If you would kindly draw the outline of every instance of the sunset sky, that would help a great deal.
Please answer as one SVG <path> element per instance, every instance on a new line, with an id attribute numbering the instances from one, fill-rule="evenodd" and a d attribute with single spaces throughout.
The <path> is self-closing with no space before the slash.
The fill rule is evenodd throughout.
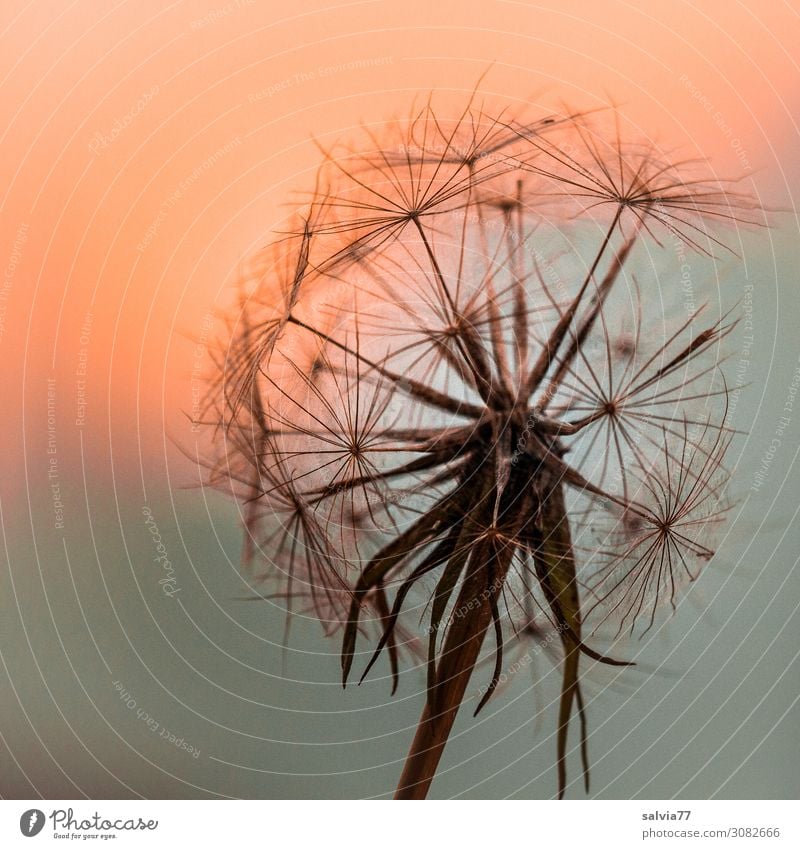
<path id="1" fill-rule="evenodd" d="M 0 357 L 4 371 L 0 503 L 8 564 L 0 579 L 0 618 L 7 674 L 17 687 L 0 686 L 0 726 L 17 763 L 2 776 L 1 795 L 101 793 L 184 795 L 388 794 L 405 741 L 418 707 L 410 698 L 378 716 L 383 697 L 369 689 L 359 704 L 340 702 L 335 653 L 312 627 L 299 630 L 302 652 L 283 683 L 276 626 L 239 604 L 237 511 L 196 488 L 197 472 L 183 455 L 196 447 L 189 421 L 208 362 L 204 344 L 215 332 L 241 262 L 283 225 L 295 199 L 311 186 L 322 147 L 348 136 L 362 123 L 376 128 L 434 92 L 443 110 L 462 106 L 480 80 L 478 102 L 551 110 L 617 106 L 624 131 L 683 158 L 706 157 L 715 175 L 733 179 L 770 209 L 771 230 L 742 235 L 743 265 L 755 285 L 754 395 L 740 405 L 738 426 L 751 432 L 739 456 L 746 492 L 763 459 L 798 364 L 798 185 L 800 181 L 800 12 L 791 0 L 668 0 L 658 3 L 574 0 L 539 4 L 514 0 L 361 0 L 339 3 L 242 0 L 5 2 L 0 10 L 0 83 L 4 119 L 0 128 Z M 753 775 L 798 735 L 796 655 L 774 623 L 797 625 L 797 612 L 781 587 L 799 588 L 790 571 L 796 552 L 800 402 L 770 473 L 752 501 L 752 527 L 738 542 L 762 541 L 746 556 L 745 572 L 774 562 L 769 581 L 726 584 L 724 570 L 709 581 L 708 594 L 722 593 L 722 623 L 744 592 L 757 593 L 749 612 L 726 623 L 734 635 L 719 644 L 710 625 L 704 680 L 739 646 L 739 660 L 722 675 L 722 695 L 671 705 L 684 734 L 727 697 L 724 732 L 696 752 L 698 777 L 686 794 L 714 793 L 734 765 L 752 753 L 751 765 L 721 792 L 744 794 Z M 157 747 L 120 706 L 114 679 L 154 705 L 162 723 L 199 742 L 203 758 Z M 184 589 L 179 623 L 155 585 L 143 505 L 149 505 L 172 549 Z M 308 730 L 302 711 L 319 709 L 316 744 L 370 733 L 382 741 L 373 760 L 361 750 L 345 763 L 342 784 L 316 748 L 296 753 Z M 626 796 L 642 785 L 642 762 L 626 774 L 623 755 L 609 744 L 606 773 L 599 767 L 598 793 Z M 760 654 L 770 646 L 771 663 L 793 670 L 752 718 L 747 713 L 772 684 Z M 442 778 L 440 795 L 468 794 L 480 779 L 468 767 Z M 765 792 L 797 794 L 797 774 L 779 759 Z M 269 775 L 219 764 L 246 762 L 252 737 L 257 737 Z M 682 781 L 667 770 L 645 794 L 676 792 Z M 484 725 L 456 759 L 496 743 Z M 493 793 L 512 793 L 525 782 L 512 770 Z M 650 730 L 642 728 L 628 752 L 645 751 Z M 524 706 L 508 716 L 508 733 L 518 733 Z M 776 602 L 769 625 L 751 612 Z M 751 733 L 740 746 L 733 729 L 746 720 Z M 727 761 L 704 766 L 725 741 Z M 524 794 L 549 792 L 550 775 Z M 736 689 L 748 669 L 756 670 L 747 691 Z M 266 701 L 273 726 L 264 726 L 258 706 Z M 305 682 L 314 678 L 326 694 L 319 699 Z M 677 670 L 688 661 L 683 649 L 672 660 Z M 624 732 L 623 717 L 611 718 L 617 734 Z"/>

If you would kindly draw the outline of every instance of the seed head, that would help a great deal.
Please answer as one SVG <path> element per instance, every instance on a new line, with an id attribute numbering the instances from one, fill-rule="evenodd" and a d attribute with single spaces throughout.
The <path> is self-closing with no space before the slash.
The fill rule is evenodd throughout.
<path id="1" fill-rule="evenodd" d="M 426 651 L 427 705 L 398 795 L 424 795 L 488 633 L 493 645 L 494 665 L 476 709 L 482 709 L 502 681 L 506 648 L 550 628 L 560 649 L 563 678 L 558 727 L 559 795 L 566 786 L 567 727 L 574 711 L 580 715 L 587 783 L 586 721 L 578 661 L 621 664 L 587 643 L 585 622 L 594 621 L 594 639 L 652 626 L 661 607 L 675 608 L 681 583 L 694 579 L 713 553 L 709 532 L 723 519 L 724 455 L 730 441 L 718 352 L 735 319 L 711 315 L 711 305 L 676 321 L 664 305 L 680 298 L 680 268 L 664 233 L 693 251 L 697 274 L 723 241 L 718 225 L 751 220 L 752 204 L 646 146 L 623 140 L 618 122 L 572 113 L 523 118 L 499 110 L 493 119 L 471 104 L 455 119 L 443 120 L 430 105 L 346 147 L 326 150 L 311 204 L 265 253 L 238 303 L 210 396 L 216 423 L 212 481 L 228 483 L 246 503 L 247 551 L 276 582 L 289 610 L 296 597 L 342 637 L 343 683 L 357 662 L 368 673 L 385 649 L 396 688 L 402 648 Z M 379 634 L 364 666 L 359 637 L 371 627 Z"/>

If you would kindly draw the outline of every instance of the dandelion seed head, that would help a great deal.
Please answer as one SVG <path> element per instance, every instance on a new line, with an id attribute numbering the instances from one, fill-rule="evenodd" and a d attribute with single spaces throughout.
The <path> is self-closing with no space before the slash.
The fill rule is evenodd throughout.
<path id="1" fill-rule="evenodd" d="M 249 553 L 276 582 L 287 601 L 317 610 L 327 633 L 341 632 L 343 680 L 347 681 L 364 628 L 378 633 L 377 649 L 366 669 L 386 650 L 396 687 L 402 646 L 427 652 L 429 706 L 453 693 L 478 664 L 486 634 L 494 634 L 494 671 L 478 710 L 499 684 L 504 644 L 550 627 L 568 670 L 579 653 L 611 663 L 584 642 L 583 623 L 594 618 L 594 633 L 648 630 L 713 553 L 708 536 L 723 518 L 724 454 L 730 441 L 719 364 L 721 345 L 732 324 L 697 308 L 674 319 L 662 309 L 664 291 L 680 290 L 681 270 L 664 230 L 695 250 L 696 274 L 724 242 L 719 226 L 751 221 L 753 206 L 711 180 L 699 180 L 646 145 L 624 140 L 617 122 L 605 136 L 587 116 L 567 113 L 524 118 L 473 108 L 446 120 L 428 103 L 409 118 L 322 153 L 323 162 L 312 202 L 277 241 L 251 262 L 228 338 L 222 343 L 212 408 L 219 418 L 210 478 L 245 500 Z M 564 687 L 568 715 L 579 687 Z"/>

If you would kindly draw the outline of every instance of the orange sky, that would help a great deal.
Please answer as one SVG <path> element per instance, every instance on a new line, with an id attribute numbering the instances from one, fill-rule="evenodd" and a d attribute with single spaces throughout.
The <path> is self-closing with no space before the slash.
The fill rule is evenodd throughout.
<path id="1" fill-rule="evenodd" d="M 0 12 L 0 72 L 4 110 L 0 160 L 2 299 L 0 346 L 8 385 L 3 435 L 12 472 L 22 473 L 25 450 L 41 458 L 46 438 L 46 377 L 56 376 L 59 443 L 67 456 L 75 455 L 83 435 L 90 467 L 107 471 L 112 451 L 115 471 L 138 475 L 139 459 L 162 455 L 164 427 L 177 434 L 187 431 L 179 412 L 192 409 L 190 376 L 204 361 L 181 335 L 197 336 L 239 259 L 261 241 L 289 210 L 282 205 L 293 187 L 303 187 L 319 157 L 310 136 L 331 140 L 361 122 L 377 122 L 406 109 L 415 93 L 436 89 L 459 99 L 492 64 L 481 88 L 487 97 L 587 107 L 613 99 L 636 131 L 690 153 L 703 152 L 724 175 L 738 175 L 773 204 L 790 205 L 789 184 L 797 179 L 800 16 L 788 2 L 593 2 L 525 3 L 514 0 L 369 2 L 276 4 L 246 0 L 165 3 L 154 0 L 110 4 L 97 0 L 5 4 Z M 82 424 L 77 426 L 78 404 L 86 402 Z"/>

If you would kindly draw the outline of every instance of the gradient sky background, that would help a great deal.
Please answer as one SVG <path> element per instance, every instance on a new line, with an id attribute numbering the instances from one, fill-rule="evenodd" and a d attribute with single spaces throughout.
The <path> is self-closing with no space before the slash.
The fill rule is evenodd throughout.
<path id="1" fill-rule="evenodd" d="M 292 190 L 306 188 L 320 156 L 311 136 L 329 143 L 363 122 L 379 124 L 431 89 L 459 104 L 491 64 L 480 89 L 488 101 L 593 107 L 614 100 L 628 129 L 687 155 L 708 155 L 717 174 L 734 177 L 776 212 L 771 232 L 744 235 L 740 280 L 754 285 L 752 385 L 737 404 L 739 507 L 719 554 L 664 634 L 643 648 L 643 666 L 664 666 L 591 687 L 593 794 L 607 798 L 789 797 L 800 793 L 798 602 L 800 400 L 760 488 L 750 488 L 772 441 L 800 355 L 796 200 L 800 165 L 800 15 L 790 2 L 562 2 L 544 5 L 513 0 L 298 3 L 233 2 L 10 2 L 0 9 L 0 82 L 4 119 L 0 128 L 0 359 L 3 369 L 0 594 L 0 794 L 6 797 L 357 797 L 391 794 L 421 707 L 420 680 L 410 678 L 391 702 L 381 680 L 341 693 L 337 652 L 313 623 L 298 623 L 288 658 L 280 657 L 282 621 L 269 607 L 240 603 L 238 516 L 234 506 L 195 487 L 197 475 L 172 444 L 191 445 L 192 376 L 207 363 L 192 341 L 204 335 L 236 272 L 237 264 L 283 222 Z M 476 723 L 463 712 L 432 795 L 549 797 L 555 792 L 553 710 L 538 720 L 530 675 L 522 674 Z M 181 593 L 171 600 L 162 594 L 142 506 L 151 509 L 174 564 Z M 115 681 L 161 726 L 201 751 L 197 757 L 158 736 L 121 700 Z M 55 455 L 65 526 L 57 528 L 47 470 Z M 80 365 L 86 361 L 86 410 L 77 425 Z M 48 434 L 48 378 L 55 389 L 53 432 Z"/>

